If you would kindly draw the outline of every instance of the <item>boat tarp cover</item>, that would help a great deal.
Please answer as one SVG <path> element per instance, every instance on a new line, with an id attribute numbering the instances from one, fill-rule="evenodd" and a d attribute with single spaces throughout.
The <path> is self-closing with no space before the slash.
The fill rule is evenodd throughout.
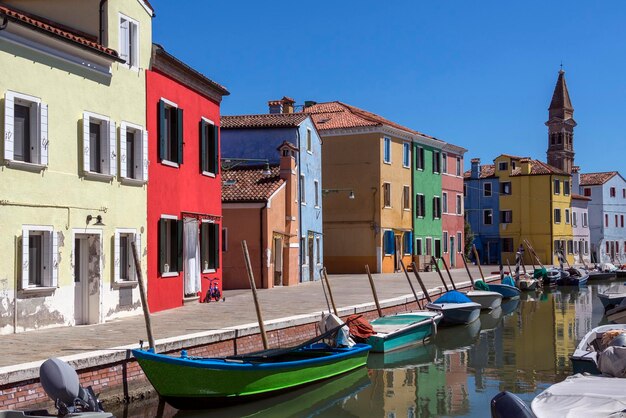
<path id="1" fill-rule="evenodd" d="M 489 285 L 482 280 L 477 280 L 474 284 L 474 289 L 477 290 L 485 291 L 489 291 Z"/>
<path id="2" fill-rule="evenodd" d="M 600 417 L 617 416 L 621 415 L 612 415 L 626 408 L 626 379 L 600 376 L 587 376 L 580 374 L 576 374 L 559 383 L 552 385 L 535 398 L 532 402 L 532 410 L 538 417 L 545 418 Z"/>
<path id="3" fill-rule="evenodd" d="M 611 346 L 602 351 L 597 357 L 598 369 L 604 374 L 615 377 L 622 378 L 626 377 L 626 347 L 616 346 Z"/>
<path id="4" fill-rule="evenodd" d="M 502 280 L 502 284 L 507 285 L 514 287 L 515 287 L 515 282 L 511 276 L 507 276 Z"/>
<path id="5" fill-rule="evenodd" d="M 546 278 L 547 276 L 547 269 L 544 267 L 536 269 L 535 269 L 533 274 L 533 278 L 537 279 L 542 278 Z"/>
<path id="6" fill-rule="evenodd" d="M 464 294 L 457 291 L 453 290 L 447 292 L 436 300 L 434 303 L 468 303 L 472 300 Z"/>
<path id="7" fill-rule="evenodd" d="M 371 336 L 375 334 L 375 332 L 371 324 L 362 316 L 364 315 L 356 314 L 354 315 L 350 315 L 347 319 L 349 326 L 350 333 L 351 335 L 364 340 Z"/>

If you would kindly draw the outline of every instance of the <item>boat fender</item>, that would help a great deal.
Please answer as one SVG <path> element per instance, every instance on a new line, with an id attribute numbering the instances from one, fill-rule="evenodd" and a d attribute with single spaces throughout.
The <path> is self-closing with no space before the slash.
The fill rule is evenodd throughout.
<path id="1" fill-rule="evenodd" d="M 437 322 L 436 322 L 434 317 L 433 317 L 429 320 L 431 321 L 432 329 L 432 335 L 435 336 L 437 335 Z"/>
<path id="2" fill-rule="evenodd" d="M 491 400 L 491 418 L 537 418 L 535 414 L 531 410 L 519 397 L 507 391 L 502 391 Z"/>

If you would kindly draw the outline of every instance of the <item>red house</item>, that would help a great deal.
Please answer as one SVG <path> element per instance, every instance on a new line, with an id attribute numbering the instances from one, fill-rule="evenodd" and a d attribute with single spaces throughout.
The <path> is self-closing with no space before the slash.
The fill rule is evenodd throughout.
<path id="1" fill-rule="evenodd" d="M 221 253 L 220 248 L 222 219 L 219 139 L 220 105 L 222 97 L 229 94 L 227 90 L 169 54 L 161 46 L 154 44 L 152 52 L 151 69 L 146 73 L 147 93 L 147 123 L 149 135 L 149 165 L 150 179 L 147 185 L 147 247 L 148 271 L 147 290 L 149 307 L 152 312 L 178 307 L 187 302 L 193 302 L 206 293 L 212 283 L 217 283 L 221 289 Z"/>

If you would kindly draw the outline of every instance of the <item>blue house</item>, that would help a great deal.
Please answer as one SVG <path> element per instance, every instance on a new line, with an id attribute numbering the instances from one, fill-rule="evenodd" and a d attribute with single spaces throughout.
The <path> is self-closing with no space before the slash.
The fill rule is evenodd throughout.
<path id="1" fill-rule="evenodd" d="M 471 159 L 471 169 L 464 173 L 465 216 L 474 234 L 474 241 L 482 263 L 489 264 L 497 264 L 501 262 L 500 258 L 501 242 L 499 232 L 499 180 L 495 173 L 495 165 L 480 165 L 480 159 Z"/>
<path id="2" fill-rule="evenodd" d="M 255 115 L 221 116 L 221 154 L 223 162 L 231 158 L 238 159 L 266 160 L 271 164 L 277 164 L 280 158 L 279 149 L 286 143 L 293 145 L 297 150 L 296 154 L 297 174 L 299 181 L 297 194 L 299 213 L 299 225 L 298 229 L 301 267 L 300 282 L 319 280 L 323 262 L 322 203 L 321 139 L 310 116 L 304 113 L 294 113 L 294 100 L 284 96 L 283 100 L 269 101 L 270 113 Z"/>

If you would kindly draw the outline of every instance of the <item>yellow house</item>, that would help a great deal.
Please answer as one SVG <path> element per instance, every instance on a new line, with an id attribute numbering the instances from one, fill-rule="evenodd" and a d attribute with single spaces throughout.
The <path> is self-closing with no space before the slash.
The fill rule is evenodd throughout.
<path id="1" fill-rule="evenodd" d="M 573 247 L 573 232 L 571 222 L 571 175 L 540 161 L 503 154 L 494 160 L 495 175 L 499 178 L 499 212 L 497 221 L 499 225 L 502 245 L 502 261 L 514 262 L 517 249 L 524 239 L 529 241 L 543 264 L 559 264 L 555 253 L 556 249 L 562 249 L 567 255 L 568 262 L 574 264 Z M 526 265 L 534 262 L 527 250 L 524 255 Z"/>
<path id="2" fill-rule="evenodd" d="M 6 0 L 0 7 L 0 84 L 0 127 L 2 134 L 0 145 L 0 267 L 0 334 L 53 326 L 97 323 L 140 312 L 139 296 L 130 243 L 136 242 L 145 272 L 147 151 L 145 71 L 150 64 L 152 7 L 145 0 Z"/>

